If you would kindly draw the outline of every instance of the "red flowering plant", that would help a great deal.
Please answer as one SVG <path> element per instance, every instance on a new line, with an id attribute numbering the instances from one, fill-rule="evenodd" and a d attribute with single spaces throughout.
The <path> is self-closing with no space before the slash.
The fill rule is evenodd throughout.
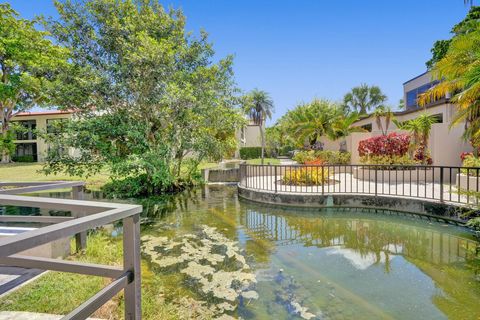
<path id="1" fill-rule="evenodd" d="M 326 162 L 321 159 L 314 159 L 316 160 L 305 161 L 304 164 L 307 165 L 324 165 L 325 163 Z"/>
<path id="2" fill-rule="evenodd" d="M 420 163 L 421 164 L 427 165 L 431 165 L 433 164 L 433 160 L 430 155 L 428 151 L 424 145 L 421 145 L 415 150 L 414 155 L 414 160 Z"/>
<path id="3" fill-rule="evenodd" d="M 410 165 L 415 164 L 415 161 L 411 159 L 408 153 L 410 148 L 410 135 L 406 134 L 399 134 L 394 132 L 387 135 L 376 136 L 359 142 L 358 150 L 360 157 L 360 161 L 367 164 L 390 165 Z"/>
<path id="4" fill-rule="evenodd" d="M 399 134 L 394 132 L 387 135 L 383 135 L 370 138 L 359 142 L 358 150 L 361 157 L 370 156 L 403 156 L 407 154 L 409 150 L 410 140 L 410 135 L 406 134 Z"/>

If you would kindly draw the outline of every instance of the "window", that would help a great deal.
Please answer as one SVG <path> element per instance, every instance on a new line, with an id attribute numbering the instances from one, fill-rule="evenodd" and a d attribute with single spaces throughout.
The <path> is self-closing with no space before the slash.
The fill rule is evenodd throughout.
<path id="1" fill-rule="evenodd" d="M 370 123 L 371 124 L 367 124 L 360 127 L 367 131 L 370 132 L 372 132 L 372 124 Z"/>
<path id="2" fill-rule="evenodd" d="M 25 120 L 23 121 L 15 121 L 15 123 L 19 125 L 21 128 L 16 132 L 17 140 L 36 140 L 37 137 L 35 132 L 36 128 L 36 121 L 34 120 Z"/>
<path id="3" fill-rule="evenodd" d="M 14 153 L 13 159 L 14 161 L 23 162 L 30 162 L 37 161 L 37 144 L 35 143 L 17 143 L 16 146 L 15 155 Z"/>
<path id="4" fill-rule="evenodd" d="M 418 108 L 417 99 L 419 95 L 425 92 L 431 88 L 439 83 L 439 81 L 434 81 L 416 88 L 407 92 L 406 95 L 406 106 L 407 110 L 409 109 L 413 109 Z"/>
<path id="5" fill-rule="evenodd" d="M 439 113 L 441 114 L 436 114 L 432 116 L 435 117 L 437 121 L 436 123 L 443 123 L 443 113 Z"/>

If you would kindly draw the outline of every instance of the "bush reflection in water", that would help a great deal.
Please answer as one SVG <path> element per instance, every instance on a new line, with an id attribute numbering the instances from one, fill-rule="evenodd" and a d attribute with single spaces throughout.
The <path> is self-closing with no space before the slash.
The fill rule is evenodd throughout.
<path id="1" fill-rule="evenodd" d="M 237 291 L 236 298 L 229 301 L 234 307 L 223 305 L 225 314 L 248 319 L 274 318 L 337 319 L 354 317 L 358 319 L 390 318 L 455 319 L 475 319 L 480 312 L 479 262 L 476 252 L 478 243 L 466 229 L 427 221 L 412 217 L 398 217 L 394 213 L 352 209 L 296 210 L 266 207 L 238 200 L 235 187 L 209 186 L 174 196 L 144 200 L 144 237 L 168 239 L 172 241 L 184 241 L 184 236 L 197 232 L 201 226 L 208 226 L 223 236 L 227 244 L 236 246 L 248 265 L 248 271 L 255 274 L 256 284 L 242 289 L 232 281 L 227 284 Z M 219 298 L 201 289 L 201 282 L 193 281 L 188 272 L 171 272 L 151 262 L 151 268 L 172 287 L 170 300 L 186 295 L 200 301 L 210 308 L 218 308 Z M 241 293 L 252 289 L 257 299 L 244 299 Z M 157 247 L 158 259 L 162 258 L 162 249 Z M 211 282 L 213 275 L 202 275 Z M 186 268 L 190 265 L 186 261 L 182 268 Z M 150 262 L 152 257 L 144 256 Z M 188 270 L 194 273 L 199 270 Z"/>

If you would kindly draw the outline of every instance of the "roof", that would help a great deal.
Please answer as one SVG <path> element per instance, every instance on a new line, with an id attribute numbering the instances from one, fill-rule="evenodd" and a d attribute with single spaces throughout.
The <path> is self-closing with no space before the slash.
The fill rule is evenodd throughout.
<path id="1" fill-rule="evenodd" d="M 419 75 L 415 76 L 415 77 L 410 79 L 403 83 L 403 85 L 404 85 L 412 81 L 421 77 L 429 72 L 429 70 L 428 70 L 424 72 Z"/>
<path id="2" fill-rule="evenodd" d="M 51 115 L 70 114 L 74 113 L 74 110 L 49 110 L 47 111 L 27 112 L 21 112 L 15 115 L 15 117 L 28 116 L 32 116 Z"/>
<path id="3" fill-rule="evenodd" d="M 438 106 L 439 105 L 449 103 L 449 99 L 444 98 L 442 99 L 441 99 L 431 103 L 424 107 L 421 107 L 413 109 L 400 111 L 393 112 L 394 116 L 404 115 L 407 114 L 424 111 L 426 109 L 427 109 Z M 373 114 L 369 114 L 369 115 L 363 117 L 356 121 L 357 122 L 370 118 L 374 116 Z"/>

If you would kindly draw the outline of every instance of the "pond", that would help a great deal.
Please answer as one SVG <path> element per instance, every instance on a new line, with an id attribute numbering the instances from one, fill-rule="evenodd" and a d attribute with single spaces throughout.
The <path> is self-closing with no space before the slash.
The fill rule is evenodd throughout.
<path id="1" fill-rule="evenodd" d="M 479 244 L 467 229 L 402 215 L 395 212 L 353 209 L 289 209 L 264 206 L 237 199 L 236 187 L 207 186 L 166 199 L 151 199 L 142 202 L 145 208 L 142 231 L 142 253 L 150 271 L 156 274 L 166 286 L 164 299 L 173 300 L 188 298 L 190 304 L 198 306 L 209 316 L 219 316 L 248 319 L 477 319 L 480 313 L 480 265 L 476 251 Z"/>
<path id="2" fill-rule="evenodd" d="M 167 211 L 163 211 L 160 217 L 151 219 L 143 228 L 144 256 L 150 263 L 150 267 L 161 276 L 171 279 L 172 292 L 177 292 L 180 286 L 182 293 L 206 302 L 213 308 L 224 309 L 229 314 L 246 319 L 431 319 L 476 319 L 480 313 L 480 270 L 475 254 L 478 243 L 466 229 L 397 215 L 391 212 L 379 213 L 352 209 L 300 210 L 273 208 L 238 200 L 235 187 L 212 187 L 178 196 Z M 208 254 L 218 254 L 218 261 L 208 259 Z M 147 204 L 146 210 L 152 212 L 152 207 Z M 244 258 L 235 259 L 237 253 Z M 234 288 L 234 292 L 229 292 L 227 288 Z M 230 248 L 235 252 L 228 255 Z"/>

